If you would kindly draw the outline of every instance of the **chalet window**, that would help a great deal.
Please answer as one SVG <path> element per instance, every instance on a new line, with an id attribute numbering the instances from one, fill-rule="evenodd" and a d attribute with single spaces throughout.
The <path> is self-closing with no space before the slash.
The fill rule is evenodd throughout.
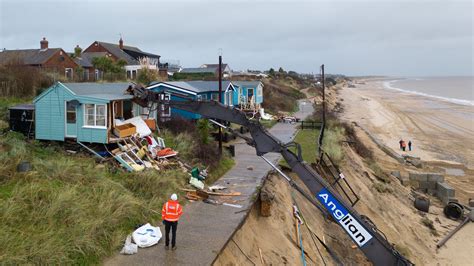
<path id="1" fill-rule="evenodd" d="M 263 92 L 261 87 L 257 87 L 257 96 L 262 96 L 262 94 Z"/>
<path id="2" fill-rule="evenodd" d="M 72 79 L 73 77 L 73 69 L 71 68 L 65 68 L 65 77 L 69 79 Z"/>
<path id="3" fill-rule="evenodd" d="M 71 103 L 72 102 L 67 102 L 67 123 L 71 124 L 75 124 L 76 122 L 76 105 Z"/>
<path id="4" fill-rule="evenodd" d="M 104 104 L 85 104 L 84 107 L 84 126 L 93 127 L 106 127 L 106 105 Z"/>
<path id="5" fill-rule="evenodd" d="M 96 81 L 100 79 L 100 72 L 97 68 L 95 71 L 95 79 Z"/>
<path id="6" fill-rule="evenodd" d="M 205 94 L 201 94 L 203 95 L 197 95 L 197 100 L 200 101 L 207 100 L 207 95 Z"/>
<path id="7" fill-rule="evenodd" d="M 211 100 L 218 101 L 219 98 L 218 93 L 212 93 L 211 96 Z"/>

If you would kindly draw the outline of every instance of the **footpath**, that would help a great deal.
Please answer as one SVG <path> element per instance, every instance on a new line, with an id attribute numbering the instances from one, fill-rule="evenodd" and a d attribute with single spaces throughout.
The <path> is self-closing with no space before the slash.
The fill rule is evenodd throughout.
<path id="1" fill-rule="evenodd" d="M 243 221 L 251 208 L 258 188 L 272 168 L 261 158 L 256 155 L 255 149 L 243 142 L 237 142 L 236 147 L 235 166 L 213 184 L 218 185 L 223 185 L 236 192 L 242 192 L 241 196 L 231 198 L 238 201 L 237 204 L 242 205 L 242 209 L 223 205 L 213 205 L 201 202 L 192 202 L 185 205 L 183 209 L 183 215 L 179 221 L 177 233 L 177 250 L 173 251 L 164 249 L 164 238 L 156 245 L 152 247 L 138 250 L 136 255 L 122 255 L 118 254 L 106 260 L 104 265 L 211 265 L 214 260 L 235 231 Z M 298 124 L 278 123 L 268 131 L 284 143 L 291 141 L 296 133 Z M 299 109 L 295 116 L 302 119 L 309 115 L 313 112 L 312 103 L 307 100 L 300 100 Z M 280 154 L 271 153 L 264 156 L 275 164 L 281 159 Z M 164 235 L 164 226 L 160 224 L 160 229 Z"/>

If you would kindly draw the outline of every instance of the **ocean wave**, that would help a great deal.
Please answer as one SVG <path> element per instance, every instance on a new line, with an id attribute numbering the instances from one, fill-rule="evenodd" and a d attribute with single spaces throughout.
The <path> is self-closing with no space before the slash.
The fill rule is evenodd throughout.
<path id="1" fill-rule="evenodd" d="M 444 97 L 420 92 L 412 90 L 403 89 L 396 87 L 393 86 L 392 83 L 397 81 L 404 80 L 402 79 L 398 79 L 396 80 L 392 80 L 383 82 L 384 87 L 388 89 L 399 91 L 401 92 L 413 94 L 426 97 L 434 98 L 440 100 L 449 102 L 457 104 L 470 106 L 474 106 L 474 101 L 460 99 L 454 98 Z"/>

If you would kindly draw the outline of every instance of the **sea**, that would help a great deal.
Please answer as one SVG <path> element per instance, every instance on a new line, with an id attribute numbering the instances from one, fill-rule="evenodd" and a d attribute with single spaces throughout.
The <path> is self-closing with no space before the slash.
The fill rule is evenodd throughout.
<path id="1" fill-rule="evenodd" d="M 463 105 L 474 106 L 474 76 L 464 76 L 462 77 L 431 77 L 409 78 L 400 78 L 384 81 L 384 87 L 388 89 L 397 90 L 402 92 L 415 94 L 439 99 L 445 101 Z"/>

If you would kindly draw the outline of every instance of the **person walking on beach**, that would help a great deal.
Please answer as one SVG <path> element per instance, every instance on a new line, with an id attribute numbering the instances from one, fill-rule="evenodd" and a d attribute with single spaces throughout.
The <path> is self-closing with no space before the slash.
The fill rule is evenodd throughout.
<path id="1" fill-rule="evenodd" d="M 402 151 L 406 151 L 406 142 L 402 140 Z"/>
<path id="2" fill-rule="evenodd" d="M 170 229 L 172 232 L 172 241 L 171 239 L 172 250 L 176 250 L 176 233 L 177 229 L 178 221 L 183 212 L 182 207 L 177 200 L 178 198 L 176 194 L 172 194 L 169 200 L 163 205 L 162 212 L 162 219 L 165 226 L 165 248 L 169 250 L 169 245 L 170 239 L 169 240 Z"/>
<path id="3" fill-rule="evenodd" d="M 402 140 L 404 139 L 400 139 L 399 143 L 400 149 L 401 151 L 403 146 L 404 145 L 402 145 L 404 141 Z"/>
<path id="4" fill-rule="evenodd" d="M 409 152 L 410 151 L 412 151 L 412 144 L 411 140 L 409 140 L 408 145 Z"/>

